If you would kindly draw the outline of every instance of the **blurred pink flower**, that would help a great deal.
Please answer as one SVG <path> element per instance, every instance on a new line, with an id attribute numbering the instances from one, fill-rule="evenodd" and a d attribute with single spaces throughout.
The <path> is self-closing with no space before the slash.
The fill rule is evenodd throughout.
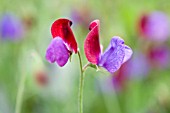
<path id="1" fill-rule="evenodd" d="M 49 78 L 46 72 L 42 71 L 37 71 L 35 74 L 35 80 L 38 85 L 42 86 L 46 86 L 48 83 L 49 82 Z"/>
<path id="2" fill-rule="evenodd" d="M 167 46 L 163 45 L 158 45 L 160 46 L 155 46 L 150 48 L 148 52 L 148 57 L 152 66 L 154 67 L 161 68 L 165 68 L 169 66 L 170 62 L 170 50 Z"/>
<path id="3" fill-rule="evenodd" d="M 170 32 L 170 25 L 169 20 L 167 16 L 167 15 L 162 12 L 154 12 L 152 13 L 143 15 L 140 19 L 139 25 L 139 29 L 141 34 L 142 35 L 146 38 L 151 40 L 158 41 L 163 41 L 167 40 L 168 36 L 169 38 Z"/>
<path id="4" fill-rule="evenodd" d="M 121 68 L 114 74 L 113 75 L 112 79 L 113 85 L 116 91 L 120 91 L 125 89 L 126 87 L 127 82 L 130 80 L 137 80 L 145 78 L 148 74 L 150 70 L 150 66 L 147 58 L 146 55 L 143 54 L 138 52 L 134 52 L 134 54 L 132 58 L 121 66 Z"/>

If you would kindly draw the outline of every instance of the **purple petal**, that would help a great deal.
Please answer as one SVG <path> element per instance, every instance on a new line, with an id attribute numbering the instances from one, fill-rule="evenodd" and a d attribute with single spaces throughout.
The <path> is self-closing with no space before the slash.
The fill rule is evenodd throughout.
<path id="1" fill-rule="evenodd" d="M 60 37 L 56 37 L 58 38 L 54 38 L 48 47 L 46 53 L 46 57 L 47 61 L 51 62 L 49 63 L 53 63 L 55 62 L 60 66 L 62 67 L 63 66 L 66 64 L 69 58 L 69 52 L 66 46 L 63 41 Z"/>
<path id="2" fill-rule="evenodd" d="M 123 63 L 130 59 L 133 53 L 132 49 L 128 46 L 125 45 L 125 56 L 123 62 Z"/>
<path id="3" fill-rule="evenodd" d="M 123 63 L 129 59 L 132 53 L 131 51 L 131 54 L 129 54 L 130 48 L 127 47 L 129 46 L 124 45 L 124 43 L 123 39 L 119 38 L 121 37 L 116 36 L 112 38 L 111 41 L 111 42 L 109 46 L 106 50 L 102 55 L 101 57 L 98 65 L 105 68 L 106 69 L 111 73 L 113 73 L 119 69 L 122 64 Z"/>

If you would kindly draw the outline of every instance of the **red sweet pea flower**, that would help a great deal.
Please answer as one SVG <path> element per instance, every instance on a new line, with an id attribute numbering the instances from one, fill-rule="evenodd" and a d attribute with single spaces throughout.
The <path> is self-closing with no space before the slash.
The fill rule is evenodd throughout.
<path id="1" fill-rule="evenodd" d="M 64 18 L 60 19 L 59 19 L 55 21 L 52 25 L 51 29 L 51 33 L 53 37 L 53 38 L 50 44 L 47 49 L 46 54 L 46 58 L 48 62 L 52 63 L 56 62 L 58 65 L 62 67 L 63 66 L 66 64 L 69 58 L 72 53 L 73 50 L 76 54 L 78 52 L 77 49 L 77 43 L 75 39 L 72 31 L 70 27 L 72 23 L 70 20 L 66 19 L 62 19 Z"/>

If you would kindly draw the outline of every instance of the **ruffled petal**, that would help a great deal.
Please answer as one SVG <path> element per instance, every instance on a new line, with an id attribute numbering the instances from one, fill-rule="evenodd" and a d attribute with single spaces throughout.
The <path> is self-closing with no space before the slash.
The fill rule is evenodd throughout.
<path id="1" fill-rule="evenodd" d="M 99 60 L 100 53 L 101 53 L 99 41 L 99 20 L 95 20 L 91 22 L 89 28 L 90 31 L 87 36 L 84 43 L 84 49 L 86 57 L 90 63 L 91 62 L 93 64 L 97 64 Z"/>
<path id="2" fill-rule="evenodd" d="M 130 49 L 126 47 L 129 47 L 125 45 L 124 44 L 124 40 L 117 36 L 116 36 L 112 38 L 111 41 L 110 45 L 109 46 L 104 53 L 103 53 L 99 62 L 98 65 L 105 68 L 106 69 L 111 73 L 113 73 L 119 69 L 121 67 L 122 63 L 128 59 L 129 59 L 129 55 L 126 53 L 128 53 L 127 51 Z M 126 55 L 127 54 L 127 59 L 125 56 L 126 56 Z"/>
<path id="3" fill-rule="evenodd" d="M 69 52 L 66 46 L 63 41 L 60 37 L 55 37 L 57 38 L 54 38 L 48 47 L 46 53 L 46 58 L 48 62 L 52 63 L 56 62 L 58 65 L 62 67 L 63 66 L 67 63 L 68 60 L 70 55 L 69 56 Z"/>
<path id="4" fill-rule="evenodd" d="M 71 21 L 67 19 L 62 18 L 57 20 L 52 24 L 51 31 L 51 33 L 54 39 L 55 38 L 58 36 L 61 37 L 68 46 L 71 52 L 73 50 L 76 54 L 77 52 L 77 47 L 78 49 L 77 44 L 77 43 L 75 39 L 74 35 L 70 27 L 71 27 L 72 23 Z"/>

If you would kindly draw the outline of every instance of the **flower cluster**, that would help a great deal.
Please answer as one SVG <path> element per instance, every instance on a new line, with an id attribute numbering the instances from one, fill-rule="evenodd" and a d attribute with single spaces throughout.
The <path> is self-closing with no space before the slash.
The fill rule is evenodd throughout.
<path id="1" fill-rule="evenodd" d="M 124 44 L 124 40 L 117 36 L 115 36 L 112 38 L 108 47 L 103 54 L 101 51 L 99 37 L 99 20 L 95 20 L 90 23 L 89 28 L 90 32 L 88 33 L 84 43 L 84 49 L 87 60 L 92 64 L 105 68 L 108 72 L 113 73 L 119 69 L 123 63 L 127 61 L 131 56 L 132 52 L 131 48 Z M 73 52 L 76 53 L 78 52 L 78 47 L 75 38 L 71 29 L 72 22 L 70 20 L 62 18 L 57 20 L 52 24 L 51 31 L 53 38 L 49 46 L 48 47 L 46 54 L 46 58 L 50 63 L 54 63 L 55 62 L 60 66 L 64 66 L 67 62 L 70 56 Z"/>
<path id="2" fill-rule="evenodd" d="M 150 65 L 153 67 L 160 68 L 164 68 L 168 67 L 169 63 L 170 54 L 168 46 L 166 44 L 167 41 L 170 36 L 170 31 L 169 33 L 170 26 L 170 22 L 168 17 L 164 12 L 156 11 L 155 12 L 149 13 L 141 16 L 140 20 L 139 21 L 139 31 L 141 36 L 144 37 L 145 40 L 144 41 L 146 42 L 150 40 L 151 40 L 149 44 L 148 42 L 148 46 L 146 45 L 145 47 L 147 51 L 146 53 L 149 60 Z"/>

